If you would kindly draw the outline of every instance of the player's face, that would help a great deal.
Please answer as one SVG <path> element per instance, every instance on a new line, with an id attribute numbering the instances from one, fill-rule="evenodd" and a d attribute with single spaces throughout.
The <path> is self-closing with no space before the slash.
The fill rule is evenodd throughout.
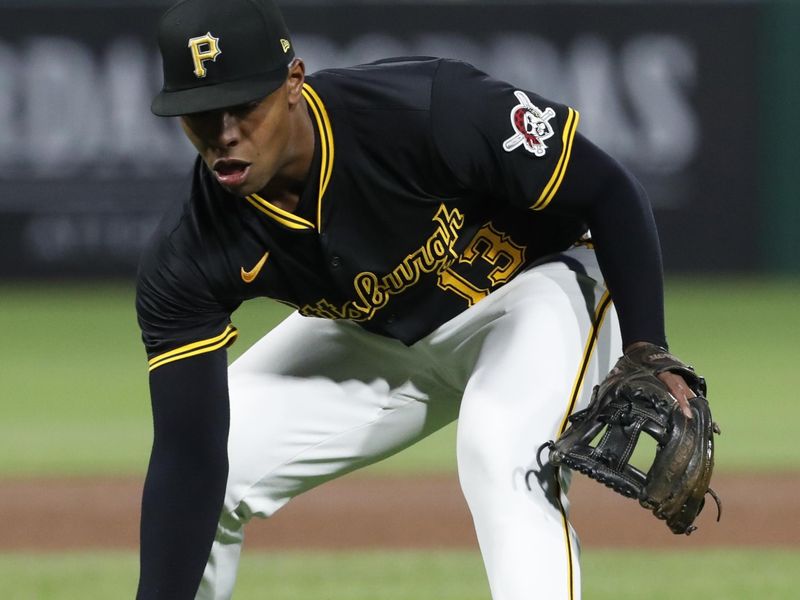
<path id="1" fill-rule="evenodd" d="M 291 117 L 299 100 L 302 76 L 299 84 L 291 75 L 282 86 L 265 98 L 248 104 L 180 117 L 184 131 L 208 167 L 222 186 L 235 195 L 244 196 L 260 191 L 274 178 L 283 174 L 295 158 L 297 153 L 292 137 L 293 126 Z"/>

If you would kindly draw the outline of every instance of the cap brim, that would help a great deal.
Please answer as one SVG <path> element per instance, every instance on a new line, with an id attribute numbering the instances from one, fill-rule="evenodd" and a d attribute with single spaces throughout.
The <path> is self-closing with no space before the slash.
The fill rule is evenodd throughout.
<path id="1" fill-rule="evenodd" d="M 162 90 L 153 100 L 151 104 L 151 111 L 157 116 L 177 116 L 209 111 L 248 103 L 265 97 L 277 89 L 285 81 L 287 74 L 287 68 L 283 67 L 279 70 L 245 79 L 208 85 L 204 85 L 184 90 L 170 91 Z"/>

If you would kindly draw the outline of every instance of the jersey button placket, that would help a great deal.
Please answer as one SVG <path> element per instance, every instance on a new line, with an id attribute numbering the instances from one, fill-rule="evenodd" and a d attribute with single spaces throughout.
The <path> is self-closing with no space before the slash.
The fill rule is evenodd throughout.
<path id="1" fill-rule="evenodd" d="M 340 257 L 337 255 L 333 255 L 335 256 L 332 256 L 329 263 L 331 267 L 332 268 L 336 269 L 340 267 L 342 262 Z"/>

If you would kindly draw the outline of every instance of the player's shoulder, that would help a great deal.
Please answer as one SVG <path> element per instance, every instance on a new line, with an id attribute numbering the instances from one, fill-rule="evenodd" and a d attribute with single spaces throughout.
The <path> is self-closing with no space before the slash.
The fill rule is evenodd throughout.
<path id="1" fill-rule="evenodd" d="M 188 232 L 189 204 L 182 200 L 171 203 L 163 215 L 158 225 L 146 243 L 139 258 L 137 277 L 140 282 L 152 278 L 160 271 L 168 271 L 173 263 L 180 258 L 180 254 L 189 253 L 192 239 Z"/>
<path id="2" fill-rule="evenodd" d="M 193 168 L 190 182 L 182 196 L 171 202 L 144 248 L 139 261 L 138 280 L 158 281 L 189 289 L 195 287 L 204 279 L 203 274 L 209 254 L 208 249 L 230 218 L 228 214 L 235 203 L 225 202 L 207 170 L 198 156 Z"/>
<path id="3" fill-rule="evenodd" d="M 461 129 L 473 125 L 505 134 L 508 126 L 509 114 L 518 109 L 530 110 L 532 115 L 556 113 L 566 113 L 569 109 L 560 103 L 544 98 L 532 90 L 522 88 L 509 82 L 497 78 L 466 62 L 454 60 L 446 60 L 440 64 L 432 91 L 431 108 L 433 122 Z M 549 131 L 549 127 L 544 119 L 542 126 Z M 551 107 L 550 111 L 544 109 L 540 110 L 538 106 Z"/>
<path id="4" fill-rule="evenodd" d="M 195 192 L 193 182 L 183 191 L 181 196 L 171 199 L 161 217 L 160 221 L 148 240 L 140 256 L 139 267 L 139 279 L 159 268 L 162 263 L 168 260 L 171 255 L 180 254 L 182 250 L 189 251 L 192 240 L 189 223 L 193 209 L 193 202 L 192 197 Z M 197 169 L 197 164 L 194 165 L 192 176 L 193 180 Z"/>
<path id="5" fill-rule="evenodd" d="M 430 105 L 432 86 L 439 70 L 453 61 L 448 59 L 426 56 L 404 56 L 388 58 L 349 67 L 325 69 L 309 75 L 307 81 L 311 87 L 319 90 L 329 108 L 356 109 L 364 110 L 372 108 L 385 110 L 398 109 L 408 109 L 427 110 Z"/>
<path id="6" fill-rule="evenodd" d="M 214 182 L 208 171 L 198 158 L 194 168 L 191 186 L 183 198 L 178 198 L 170 205 L 146 246 L 140 258 L 136 288 L 136 310 L 144 342 L 151 357 L 196 341 L 211 339 L 223 332 L 229 333 L 230 315 L 240 302 L 230 291 L 220 273 L 227 272 L 227 256 L 224 248 L 226 232 L 235 226 L 235 208 L 239 203 L 226 202 L 227 198 Z"/>
<path id="7" fill-rule="evenodd" d="M 436 84 L 437 88 L 445 89 L 453 93 L 461 93 L 462 91 L 474 91 L 476 87 L 484 86 L 488 83 L 497 81 L 485 72 L 472 64 L 465 61 L 453 59 L 443 59 L 440 63 L 436 75 Z"/>
<path id="8" fill-rule="evenodd" d="M 499 83 L 484 72 L 470 63 L 456 59 L 426 56 L 387 58 L 351 67 L 326 69 L 309 75 L 307 81 L 312 88 L 318 91 L 329 109 L 361 110 L 431 110 L 433 103 L 470 103 L 480 107 L 484 93 Z"/>

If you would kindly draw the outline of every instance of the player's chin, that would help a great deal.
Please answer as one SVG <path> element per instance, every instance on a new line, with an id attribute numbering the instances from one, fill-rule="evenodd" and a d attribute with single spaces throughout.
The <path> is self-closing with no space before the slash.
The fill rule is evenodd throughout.
<path id="1" fill-rule="evenodd" d="M 243 169 L 241 173 L 237 173 L 233 176 L 227 176 L 215 173 L 218 182 L 225 190 L 234 195 L 244 197 L 252 194 L 260 190 L 264 186 L 259 186 L 249 168 Z"/>
<path id="2" fill-rule="evenodd" d="M 252 186 L 246 186 L 230 185 L 224 184 L 220 182 L 222 187 L 229 193 L 236 196 L 244 198 L 254 193 L 258 190 L 256 189 L 252 189 Z"/>

